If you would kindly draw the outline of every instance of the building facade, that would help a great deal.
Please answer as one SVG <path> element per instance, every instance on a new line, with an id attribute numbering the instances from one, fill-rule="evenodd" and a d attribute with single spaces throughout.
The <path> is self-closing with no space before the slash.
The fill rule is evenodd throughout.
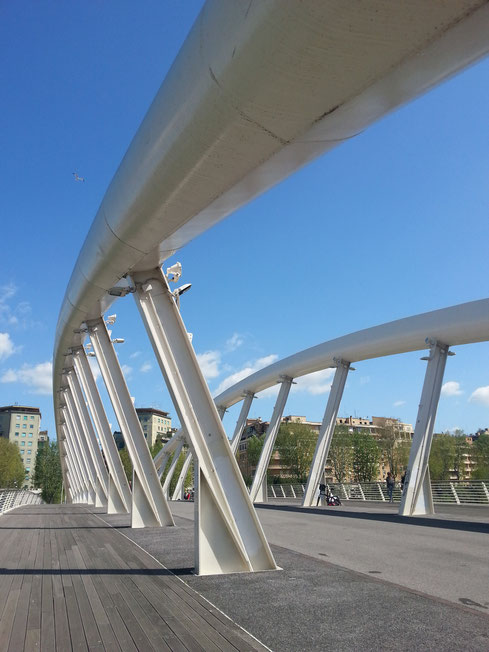
<path id="1" fill-rule="evenodd" d="M 32 479 L 39 442 L 41 415 L 39 408 L 27 406 L 13 405 L 15 406 L 8 406 L 0 407 L 0 436 L 7 438 L 11 442 L 18 446 L 25 470 L 25 486 L 32 487 Z"/>
<path id="2" fill-rule="evenodd" d="M 154 445 L 157 440 L 161 441 L 165 443 L 170 439 L 173 433 L 171 419 L 169 413 L 155 408 L 136 408 L 136 412 L 149 447 L 150 448 Z"/>

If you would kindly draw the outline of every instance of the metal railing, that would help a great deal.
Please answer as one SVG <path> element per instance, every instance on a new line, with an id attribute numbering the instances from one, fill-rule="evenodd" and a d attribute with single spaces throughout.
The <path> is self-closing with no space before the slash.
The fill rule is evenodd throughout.
<path id="1" fill-rule="evenodd" d="M 0 515 L 6 512 L 22 505 L 35 504 L 40 504 L 43 502 L 39 493 L 30 490 L 6 489 L 0 489 Z"/>
<path id="2" fill-rule="evenodd" d="M 468 481 L 435 482 L 431 484 L 434 503 L 442 504 L 477 505 L 489 505 L 489 480 Z M 385 482 L 372 482 L 368 483 L 331 483 L 326 485 L 329 493 L 336 495 L 343 501 L 368 501 L 387 502 L 389 498 Z M 305 491 L 305 485 L 299 484 L 269 484 L 268 489 L 268 498 L 302 498 Z M 400 502 L 402 494 L 401 485 L 397 481 L 393 493 L 393 502 Z"/>

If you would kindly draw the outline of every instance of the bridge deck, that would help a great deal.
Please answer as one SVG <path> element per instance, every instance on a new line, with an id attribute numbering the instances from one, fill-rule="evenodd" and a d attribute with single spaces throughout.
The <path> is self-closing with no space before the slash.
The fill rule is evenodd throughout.
<path id="1" fill-rule="evenodd" d="M 266 649 L 254 639 L 140 548 L 82 506 L 39 506 L 20 507 L 0 518 L 0 650 L 16 652 L 23 650 L 125 650 L 218 650 L 225 651 Z"/>

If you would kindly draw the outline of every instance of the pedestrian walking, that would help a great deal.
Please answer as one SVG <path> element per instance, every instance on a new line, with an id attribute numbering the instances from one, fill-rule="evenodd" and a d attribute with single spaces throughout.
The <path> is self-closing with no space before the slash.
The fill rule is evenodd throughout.
<path id="1" fill-rule="evenodd" d="M 326 498 L 326 486 L 324 483 L 320 483 L 322 484 L 319 484 L 319 494 L 317 500 L 317 505 L 315 506 L 319 506 L 320 502 L 322 503 L 324 498 Z"/>
<path id="2" fill-rule="evenodd" d="M 395 485 L 395 479 L 392 473 L 390 471 L 387 473 L 386 482 L 387 490 L 389 498 L 389 502 L 393 504 L 393 492 Z"/>

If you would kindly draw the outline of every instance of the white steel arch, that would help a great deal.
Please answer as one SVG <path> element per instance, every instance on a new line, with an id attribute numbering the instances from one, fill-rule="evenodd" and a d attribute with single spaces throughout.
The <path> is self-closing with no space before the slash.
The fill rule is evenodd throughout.
<path id="1" fill-rule="evenodd" d="M 359 4 L 323 1 L 249 3 L 208 0 L 146 116 L 109 187 L 79 255 L 62 304 L 55 337 L 53 378 L 56 425 L 61 437 L 63 370 L 73 368 L 72 352 L 83 344 L 90 323 L 98 322 L 116 296 L 137 290 L 140 303 L 161 294 L 160 310 L 151 317 L 155 350 L 170 336 L 169 356 L 159 362 L 169 380 L 179 383 L 178 411 L 197 457 L 207 510 L 200 513 L 197 547 L 204 542 L 207 558 L 199 557 L 199 572 L 219 572 L 276 567 L 249 500 L 243 497 L 242 482 L 232 454 L 223 443 L 226 437 L 202 376 L 198 373 L 182 322 L 176 316 L 170 329 L 164 321 L 173 311 L 173 297 L 158 267 L 164 260 L 209 227 L 310 160 L 361 131 L 372 122 L 488 53 L 489 47 L 489 5 L 487 0 L 464 0 L 453 4 L 440 0 L 397 3 L 374 0 Z M 154 493 L 145 481 L 138 481 L 139 498 L 157 512 Z M 180 378 L 181 368 L 171 366 L 171 357 L 177 347 L 192 371 Z M 79 447 L 76 423 L 67 423 L 69 442 Z M 211 535 L 220 530 L 226 549 L 218 549 Z M 468 329 L 477 330 L 478 318 L 466 320 Z M 204 437 L 211 433 L 210 446 Z"/>

